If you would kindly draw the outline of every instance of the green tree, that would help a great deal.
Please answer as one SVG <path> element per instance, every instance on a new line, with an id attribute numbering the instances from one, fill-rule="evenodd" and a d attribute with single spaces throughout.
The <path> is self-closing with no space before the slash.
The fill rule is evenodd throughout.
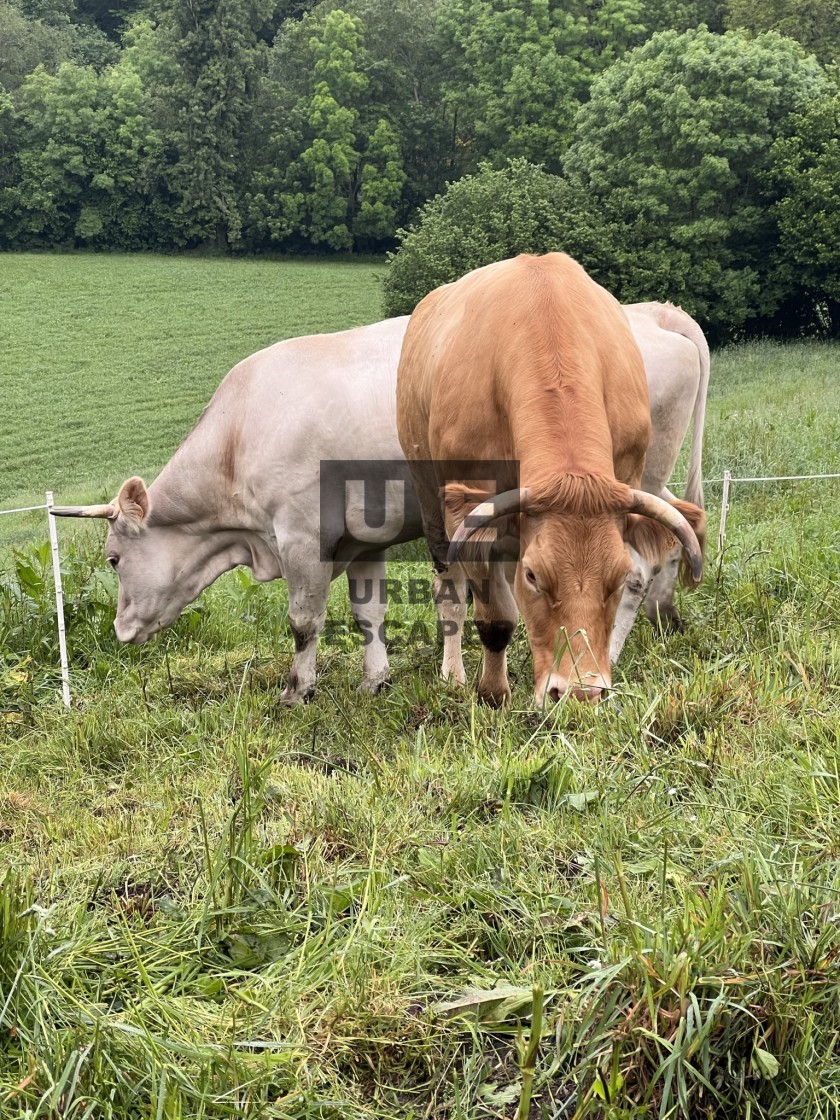
<path id="1" fill-rule="evenodd" d="M 521 156 L 557 171 L 572 135 L 577 105 L 586 97 L 591 78 L 629 48 L 645 39 L 645 28 L 639 20 L 644 0 L 484 0 L 451 0 L 438 9 L 445 50 L 453 71 L 446 85 L 449 106 L 457 121 L 457 133 L 463 167 L 468 169 L 485 156 L 502 163 L 506 157 Z"/>
<path id="2" fill-rule="evenodd" d="M 140 248 L 150 243 L 146 210 L 148 199 L 144 186 L 149 165 L 154 161 L 157 141 L 146 114 L 146 99 L 137 74 L 128 66 L 113 67 L 100 76 L 93 69 L 65 62 L 53 76 L 38 68 L 19 90 L 17 113 L 18 148 L 10 184 L 4 194 L 5 235 L 17 245 L 83 245 Z"/>
<path id="3" fill-rule="evenodd" d="M 728 0 L 670 0 L 666 5 L 660 0 L 645 0 L 641 19 L 649 35 L 664 30 L 674 30 L 681 32 L 697 28 L 704 24 L 710 30 L 720 34 L 724 31 Z"/>
<path id="4" fill-rule="evenodd" d="M 97 28 L 113 40 L 118 40 L 123 30 L 128 24 L 133 16 L 145 7 L 145 0 L 74 0 L 79 19 Z"/>
<path id="5" fill-rule="evenodd" d="M 391 255 L 384 283 L 384 310 L 388 316 L 410 313 L 419 300 L 438 285 L 451 282 L 472 269 L 525 252 L 565 251 L 584 262 L 599 259 L 603 252 L 597 218 L 589 212 L 586 202 L 566 181 L 518 157 L 499 170 L 486 163 L 475 173 L 449 185 L 445 193 L 423 205 L 411 230 L 399 230 L 399 249 Z"/>
<path id="6" fill-rule="evenodd" d="M 17 153 L 22 142 L 21 130 L 12 95 L 0 91 L 0 246 L 10 245 L 15 230 L 14 211 L 18 196 L 17 192 L 18 168 Z"/>
<path id="7" fill-rule="evenodd" d="M 9 3 L 0 1 L 0 89 L 11 91 L 17 89 L 28 75 L 40 64 L 50 73 L 54 73 L 63 61 L 73 61 L 83 65 L 93 65 L 99 70 L 118 61 L 118 51 L 97 29 L 71 21 L 72 6 L 28 5 Z"/>
<path id="8" fill-rule="evenodd" d="M 391 123 L 375 112 L 367 72 L 371 66 L 361 20 L 341 9 L 322 6 L 299 22 L 284 28 L 270 69 L 271 101 L 262 117 L 268 125 L 261 145 L 262 159 L 255 167 L 247 199 L 249 243 L 262 240 L 289 244 L 306 243 L 341 250 L 353 249 L 357 238 L 366 244 L 393 236 L 405 178 L 397 135 Z"/>
<path id="9" fill-rule="evenodd" d="M 375 242 L 389 239 L 394 236 L 398 208 L 406 179 L 396 133 L 386 120 L 380 120 L 368 140 L 362 161 L 359 179 L 358 208 L 354 221 L 354 233 L 357 240 Z"/>
<path id="10" fill-rule="evenodd" d="M 173 201 L 172 218 L 178 241 L 183 245 L 214 241 L 222 247 L 239 243 L 241 229 L 240 195 L 249 173 L 240 156 L 244 140 L 251 126 L 260 80 L 265 67 L 266 49 L 258 34 L 273 12 L 274 0 L 167 0 L 156 40 L 167 60 L 164 68 L 171 76 L 171 85 L 156 90 L 156 117 L 167 145 L 162 175 Z"/>
<path id="11" fill-rule="evenodd" d="M 840 60 L 840 0 L 728 0 L 726 23 L 729 28 L 747 30 L 757 33 L 773 30 L 781 34 L 797 40 L 826 65 Z"/>
<path id="12" fill-rule="evenodd" d="M 366 91 L 368 83 L 358 64 L 361 49 L 361 23 L 340 9 L 327 12 L 319 35 L 312 35 L 308 44 L 311 52 L 313 85 L 311 95 L 298 107 L 306 113 L 305 146 L 287 174 L 287 188 L 281 195 L 281 203 L 300 216 L 301 231 L 315 244 L 324 243 L 334 249 L 351 249 L 353 244 L 352 228 L 356 171 L 360 163 L 358 102 Z"/>
<path id="13" fill-rule="evenodd" d="M 61 61 L 68 60 L 83 65 L 90 65 L 99 70 L 118 61 L 119 55 L 116 44 L 110 41 L 102 30 L 80 13 L 75 0 L 14 0 L 15 4 L 27 19 L 42 27 L 51 29 L 65 46 Z M 45 65 L 51 60 L 43 58 L 37 60 Z"/>
<path id="14" fill-rule="evenodd" d="M 384 118 L 395 133 L 406 178 L 397 221 L 403 221 L 428 198 L 441 191 L 454 169 L 453 117 L 446 105 L 442 86 L 447 70 L 436 13 L 442 6 L 438 0 L 345 0 L 342 7 L 362 21 L 366 51 L 365 74 L 369 83 L 364 104 L 361 108 L 364 130 L 369 135 Z"/>
<path id="15" fill-rule="evenodd" d="M 827 81 L 819 65 L 796 44 L 772 32 L 754 39 L 732 32 L 720 37 L 702 29 L 684 33 L 662 32 L 620 60 L 593 83 L 590 100 L 578 114 L 575 142 L 564 161 L 570 181 L 595 204 L 609 233 L 610 248 L 596 274 L 621 300 L 670 299 L 679 302 L 718 334 L 769 321 L 790 292 L 772 266 L 778 236 L 762 175 L 769 168 L 771 144 L 785 131 L 788 118 L 824 90 Z"/>
<path id="16" fill-rule="evenodd" d="M 0 2 L 0 90 L 11 91 L 17 89 L 26 77 L 40 63 L 53 72 L 60 63 L 69 57 L 69 48 L 65 37 L 60 31 L 37 20 L 29 19 L 14 5 Z"/>
<path id="17" fill-rule="evenodd" d="M 791 134 L 777 139 L 771 150 L 770 184 L 778 199 L 774 209 L 780 232 L 782 267 L 786 268 L 792 280 L 813 297 L 820 306 L 834 335 L 840 336 L 840 183 L 840 93 L 834 92 L 832 96 L 821 98 L 791 122 Z"/>

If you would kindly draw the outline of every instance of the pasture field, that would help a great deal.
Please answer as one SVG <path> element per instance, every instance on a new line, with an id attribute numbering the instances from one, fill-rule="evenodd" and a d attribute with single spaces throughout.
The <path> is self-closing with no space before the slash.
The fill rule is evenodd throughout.
<path id="1" fill-rule="evenodd" d="M 49 488 L 66 493 L 108 492 L 130 473 L 154 475 L 193 424 L 227 370 L 244 357 L 283 338 L 358 325 L 380 318 L 379 266 L 343 262 L 243 260 L 110 254 L 4 254 L 0 259 L 0 320 L 3 324 L 2 417 L 0 431 L 0 508 L 15 506 Z"/>
<path id="2" fill-rule="evenodd" d="M 377 699 L 356 693 L 362 652 L 349 640 L 321 648 L 319 688 L 312 703 L 287 711 L 278 700 L 292 651 L 281 584 L 257 586 L 243 570 L 222 577 L 166 636 L 140 649 L 120 647 L 112 632 L 115 584 L 101 557 L 102 525 L 62 525 L 75 708 L 61 708 L 44 521 L 6 518 L 0 566 L 0 1116 L 5 1120 L 247 1120 L 716 1117 L 829 1119 L 840 1103 L 840 528 L 837 481 L 735 487 L 722 565 L 711 550 L 703 587 L 681 597 L 686 631 L 662 639 L 641 619 L 623 651 L 613 696 L 595 709 L 568 703 L 543 714 L 530 707 L 531 663 L 521 628 L 510 650 L 514 705 L 494 712 L 437 679 L 430 604 L 401 602 L 391 606 L 393 686 Z M 282 335 L 376 319 L 379 295 L 371 266 L 32 256 L 0 261 L 7 341 L 0 494 L 33 501 L 50 481 L 59 501 L 109 498 L 125 473 L 155 475 L 233 360 Z M 840 348 L 825 344 L 751 344 L 714 354 L 707 431 L 706 476 L 840 472 Z M 57 396 L 75 419 L 51 443 L 45 429 Z M 392 565 L 395 578 L 429 578 L 428 566 L 419 559 Z M 333 586 L 330 618 L 349 619 L 346 584 Z M 720 487 L 707 486 L 710 525 L 716 529 Z M 474 681 L 480 658 L 473 647 L 466 660 Z"/>

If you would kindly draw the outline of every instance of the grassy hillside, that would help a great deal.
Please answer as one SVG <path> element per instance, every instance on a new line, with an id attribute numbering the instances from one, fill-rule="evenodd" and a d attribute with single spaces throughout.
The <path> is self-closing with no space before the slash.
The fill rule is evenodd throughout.
<path id="1" fill-rule="evenodd" d="M 228 368 L 252 352 L 286 337 L 359 325 L 379 319 L 381 299 L 374 266 L 346 263 L 229 260 L 151 256 L 6 254 L 0 260 L 0 311 L 5 335 L 2 374 L 3 423 L 0 427 L 0 507 L 21 504 L 50 488 L 63 495 L 109 491 L 129 473 L 154 475 L 194 423 Z"/>
<path id="2" fill-rule="evenodd" d="M 114 578 L 101 564 L 101 525 L 64 526 L 75 709 L 61 708 L 45 549 L 33 537 L 0 583 L 0 840 L 6 872 L 0 895 L 0 1117 L 27 1118 L 358 1120 L 672 1116 L 817 1119 L 834 1115 L 840 1094 L 840 531 L 837 482 L 735 488 L 724 564 L 711 559 L 702 589 L 681 599 L 687 631 L 663 640 L 639 622 L 621 658 L 613 696 L 595 710 L 568 703 L 542 715 L 531 708 L 532 665 L 521 629 L 512 646 L 513 707 L 496 713 L 437 680 L 429 604 L 394 603 L 389 613 L 394 630 L 393 687 L 377 700 L 356 693 L 362 652 L 336 642 L 322 649 L 319 688 L 312 704 L 286 711 L 278 700 L 292 651 L 282 585 L 256 586 L 244 572 L 223 577 L 164 638 L 139 649 L 120 647 L 112 634 Z M 714 356 L 706 475 L 839 471 L 840 421 L 836 346 L 755 344 Z M 231 361 L 270 338 L 268 300 L 249 298 L 257 271 L 280 288 L 310 265 L 231 265 L 226 306 L 240 308 L 228 338 L 196 310 L 191 368 L 217 370 L 150 426 L 122 427 L 120 470 L 108 471 L 122 401 L 84 383 L 101 412 L 76 452 L 93 466 L 78 485 L 82 498 L 141 466 L 153 475 Z M 155 349 L 165 364 L 168 350 L 151 325 L 165 304 L 147 276 L 149 303 L 136 283 L 130 347 L 113 340 L 126 384 Z M 369 319 L 378 313 L 369 269 L 350 274 L 339 299 L 370 295 Z M 110 265 L 76 257 L 91 309 L 108 305 L 110 284 L 96 294 L 88 270 Z M 204 267 L 219 288 L 225 265 L 138 260 L 137 269 Z M 19 405 L 19 427 L 35 440 L 45 407 Z M 324 316 L 305 329 L 345 323 L 312 273 Z M 329 617 L 349 618 L 345 585 L 334 585 Z M 428 577 L 426 564 L 392 565 L 395 578 Z M 40 323 L 65 299 L 45 285 Z M 109 325 L 92 311 L 88 334 L 102 346 Z M 37 347 L 20 316 L 14 352 Z M 61 469 L 61 454 L 41 453 L 48 474 Z M 480 658 L 473 648 L 466 659 L 474 682 Z M 720 488 L 708 487 L 713 526 Z M 16 476 L 3 459 L 0 489 Z"/>

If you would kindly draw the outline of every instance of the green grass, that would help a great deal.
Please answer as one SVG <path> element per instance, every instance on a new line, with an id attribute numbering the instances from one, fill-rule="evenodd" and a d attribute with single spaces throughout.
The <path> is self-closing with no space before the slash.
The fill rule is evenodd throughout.
<path id="1" fill-rule="evenodd" d="M 513 707 L 494 713 L 436 679 L 437 651 L 420 641 L 392 651 L 393 687 L 377 701 L 357 693 L 361 651 L 323 648 L 316 700 L 289 712 L 278 701 L 292 652 L 282 584 L 257 586 L 243 573 L 222 578 L 165 638 L 140 649 L 119 647 L 112 632 L 114 581 L 101 565 L 101 525 L 63 526 L 75 709 L 61 708 L 46 551 L 36 540 L 8 559 L 0 594 L 0 836 L 6 873 L 0 896 L 0 1114 L 3 1120 L 249 1118 L 480 1118 L 521 1116 L 533 1072 L 530 1117 L 835 1118 L 840 1091 L 840 546 L 837 481 L 735 488 L 723 566 L 712 561 L 700 592 L 681 597 L 688 630 L 662 641 L 640 622 L 622 655 L 615 696 L 594 710 L 571 704 L 541 715 L 530 708 L 531 664 L 521 630 L 512 645 Z M 105 346 L 115 267 L 132 293 L 131 348 L 121 356 L 124 387 L 139 356 L 166 347 L 154 324 L 154 268 L 227 278 L 228 338 L 192 293 L 194 402 L 177 401 L 190 416 L 158 415 L 156 444 L 145 427 L 123 429 L 120 469 L 111 474 L 113 432 L 125 403 L 92 381 L 99 426 L 75 446 L 79 497 L 95 496 L 141 465 L 153 476 L 231 360 L 271 338 L 255 276 L 272 276 L 279 291 L 312 265 L 136 260 L 150 299 L 125 258 L 11 258 L 88 284 L 89 336 Z M 838 471 L 837 346 L 762 343 L 714 356 L 706 475 Z M 345 323 L 322 283 L 313 288 L 322 308 L 302 330 Z M 393 623 L 433 622 L 427 603 L 391 607 Z M 338 289 L 378 302 L 367 268 Z M 20 427 L 35 434 L 46 392 L 20 413 Z M 23 314 L 10 344 L 19 361 L 32 344 Z M 348 618 L 346 589 L 335 585 L 329 615 Z M 425 564 L 409 564 L 391 574 L 427 577 Z M 713 528 L 720 487 L 708 487 Z M 2 461 L 0 488 L 19 469 Z M 105 289 L 97 295 L 90 271 L 100 267 Z M 44 468 L 61 469 L 60 451 Z"/>
<path id="2" fill-rule="evenodd" d="M 154 475 L 193 424 L 228 369 L 248 355 L 283 338 L 359 325 L 379 319 L 381 298 L 374 265 L 309 261 L 253 261 L 131 255 L 63 255 L 5 254 L 0 257 L 0 315 L 4 330 L 2 389 L 4 415 L 0 433 L 0 508 L 25 504 L 24 498 L 41 500 L 45 489 L 72 496 L 92 489 L 108 493 L 130 473 Z"/>

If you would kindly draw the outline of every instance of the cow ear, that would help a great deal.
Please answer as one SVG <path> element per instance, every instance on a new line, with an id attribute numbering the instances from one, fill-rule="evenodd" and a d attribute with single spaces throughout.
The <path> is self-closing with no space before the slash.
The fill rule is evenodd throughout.
<path id="1" fill-rule="evenodd" d="M 624 536 L 625 542 L 631 547 L 651 565 L 658 565 L 677 544 L 676 538 L 663 524 L 643 515 L 627 514 Z"/>
<path id="2" fill-rule="evenodd" d="M 132 477 L 124 482 L 121 487 L 115 503 L 118 509 L 118 515 L 139 528 L 140 524 L 148 517 L 150 509 L 150 498 L 144 481 L 138 477 Z"/>
<path id="3" fill-rule="evenodd" d="M 650 517 L 631 513 L 627 515 L 624 537 L 626 542 L 648 561 L 653 564 L 660 564 L 667 554 L 679 542 L 666 526 Z M 706 539 L 706 516 L 703 509 L 690 503 L 675 499 L 671 503 L 689 523 L 697 539 L 701 554 L 704 550 Z M 690 563 L 684 548 L 680 569 L 682 584 L 689 588 L 697 587 L 697 582 L 692 575 Z"/>
<path id="4" fill-rule="evenodd" d="M 483 489 L 470 488 L 461 483 L 449 482 L 442 488 L 445 510 L 458 525 L 467 514 L 473 510 L 476 506 L 494 496 Z"/>

